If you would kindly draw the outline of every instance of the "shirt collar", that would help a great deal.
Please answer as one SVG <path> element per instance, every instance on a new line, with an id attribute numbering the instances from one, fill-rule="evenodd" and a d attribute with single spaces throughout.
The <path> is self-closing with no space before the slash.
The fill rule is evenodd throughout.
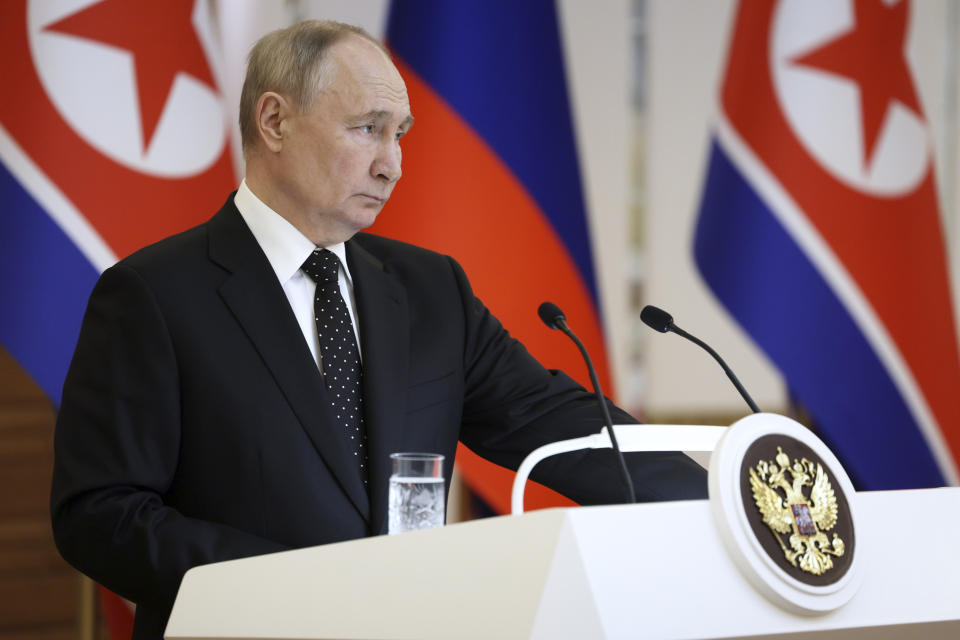
<path id="1" fill-rule="evenodd" d="M 317 247 L 287 220 L 259 199 L 249 188 L 244 179 L 241 183 L 234 198 L 234 202 L 242 217 L 267 257 L 281 284 L 284 284 L 291 278 L 297 275 L 304 262 Z M 324 247 L 337 255 L 348 281 L 352 282 L 346 259 L 345 243 Z"/>

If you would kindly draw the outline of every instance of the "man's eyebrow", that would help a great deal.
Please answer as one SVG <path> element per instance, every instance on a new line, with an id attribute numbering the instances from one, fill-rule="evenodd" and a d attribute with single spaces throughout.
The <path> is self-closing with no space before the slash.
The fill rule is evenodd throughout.
<path id="1" fill-rule="evenodd" d="M 363 121 L 374 120 L 381 121 L 389 118 L 392 114 L 391 112 L 384 110 L 372 110 L 361 115 L 354 119 L 358 122 Z M 408 128 L 412 126 L 414 122 L 414 117 L 408 114 L 406 118 L 401 123 L 401 127 L 405 127 Z"/>

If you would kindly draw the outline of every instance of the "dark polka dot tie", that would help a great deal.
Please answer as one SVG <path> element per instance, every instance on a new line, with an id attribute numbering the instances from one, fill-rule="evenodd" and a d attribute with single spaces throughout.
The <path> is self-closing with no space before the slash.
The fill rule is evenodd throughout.
<path id="1" fill-rule="evenodd" d="M 317 284 L 314 304 L 322 370 L 325 385 L 329 393 L 333 413 L 347 439 L 350 452 L 356 457 L 364 484 L 367 485 L 367 447 L 362 404 L 361 386 L 362 368 L 351 320 L 338 285 L 338 272 L 340 265 L 338 257 L 327 249 L 316 249 L 301 268 Z"/>

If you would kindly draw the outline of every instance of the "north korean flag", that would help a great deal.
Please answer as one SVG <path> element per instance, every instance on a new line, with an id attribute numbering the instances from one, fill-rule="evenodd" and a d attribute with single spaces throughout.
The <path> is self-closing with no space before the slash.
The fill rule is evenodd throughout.
<path id="1" fill-rule="evenodd" d="M 908 52 L 909 1 L 852 0 L 817 2 L 806 0 L 743 0 L 737 11 L 694 246 L 698 269 L 719 299 L 781 370 L 791 391 L 862 490 L 956 485 L 960 445 L 960 365 L 936 187 L 932 143 Z"/>
<path id="2" fill-rule="evenodd" d="M 0 104 L 0 236 L 3 248 L 0 252 L 0 340 L 55 404 L 59 403 L 63 380 L 75 346 L 86 301 L 100 272 L 118 259 L 147 244 L 210 218 L 236 183 L 228 145 L 228 120 L 215 78 L 206 3 L 187 0 L 132 2 L 125 0 L 12 0 L 0 3 L 0 50 L 6 90 Z M 104 593 L 105 616 L 115 638 L 130 637 L 133 617 L 117 597 Z"/>
<path id="3" fill-rule="evenodd" d="M 99 273 L 120 258 L 143 246 L 209 218 L 236 183 L 228 146 L 228 120 L 213 72 L 206 3 L 189 0 L 144 3 L 121 0 L 25 0 L 0 3 L 0 51 L 8 89 L 0 105 L 0 194 L 5 208 L 0 223 L 4 249 L 0 254 L 0 298 L 5 302 L 0 318 L 0 340 L 56 404 L 76 339 L 86 300 Z"/>

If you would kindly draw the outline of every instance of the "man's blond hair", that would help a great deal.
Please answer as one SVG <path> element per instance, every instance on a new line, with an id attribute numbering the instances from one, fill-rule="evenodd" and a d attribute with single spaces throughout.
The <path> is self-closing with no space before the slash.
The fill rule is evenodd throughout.
<path id="1" fill-rule="evenodd" d="M 245 151 L 252 148 L 257 138 L 256 111 L 258 99 L 266 92 L 276 92 L 294 101 L 302 112 L 308 110 L 323 87 L 328 68 L 326 53 L 331 46 L 351 35 L 359 36 L 375 44 L 390 57 L 385 47 L 362 28 L 334 21 L 311 20 L 298 23 L 286 28 L 269 33 L 256 42 L 249 55 L 246 75 L 241 93 L 239 115 L 242 145 Z"/>

